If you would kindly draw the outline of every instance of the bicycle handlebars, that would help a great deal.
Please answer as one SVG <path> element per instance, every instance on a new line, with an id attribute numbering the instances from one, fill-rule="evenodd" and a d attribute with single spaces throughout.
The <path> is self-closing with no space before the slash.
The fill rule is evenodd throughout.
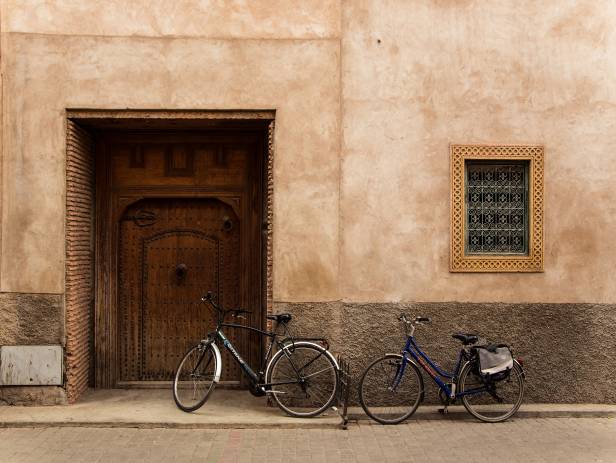
<path id="1" fill-rule="evenodd" d="M 431 323 L 431 318 L 427 317 L 422 317 L 420 316 L 416 317 L 414 321 L 410 321 L 405 313 L 401 313 L 398 318 L 398 319 L 404 323 L 404 328 L 407 336 L 413 336 L 415 329 L 415 325 L 426 324 Z"/>
<path id="2" fill-rule="evenodd" d="M 226 314 L 230 313 L 232 317 L 244 318 L 246 317 L 241 317 L 241 314 L 250 314 L 253 312 L 243 309 L 233 309 L 225 310 L 221 308 L 218 304 L 214 303 L 212 291 L 208 291 L 206 295 L 202 296 L 201 301 L 204 302 L 208 302 L 219 314 L 219 318 L 222 320 Z"/>
<path id="3" fill-rule="evenodd" d="M 401 313 L 397 319 L 407 324 L 417 324 L 430 323 L 432 322 L 431 318 L 418 316 L 412 321 L 410 321 L 406 313 Z"/>

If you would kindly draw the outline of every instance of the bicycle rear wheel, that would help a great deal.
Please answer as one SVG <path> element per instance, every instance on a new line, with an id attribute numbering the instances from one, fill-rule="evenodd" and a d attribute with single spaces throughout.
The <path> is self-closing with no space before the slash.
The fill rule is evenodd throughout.
<path id="1" fill-rule="evenodd" d="M 406 362 L 405 370 L 401 372 L 403 361 L 402 355 L 396 354 L 388 354 L 370 364 L 361 377 L 359 385 L 359 398 L 361 406 L 369 417 L 382 424 L 397 424 L 408 418 L 416 411 L 423 397 L 423 379 L 417 367 L 411 362 Z"/>
<path id="2" fill-rule="evenodd" d="M 476 393 L 462 395 L 462 402 L 469 413 L 481 421 L 490 422 L 498 422 L 505 421 L 516 413 L 522 403 L 524 391 L 524 377 L 522 369 L 516 361 L 508 377 L 509 378 L 500 381 L 486 382 L 481 377 L 475 362 L 468 362 L 461 371 L 459 383 L 459 394 L 475 390 Z"/>
<path id="3" fill-rule="evenodd" d="M 312 417 L 321 414 L 331 405 L 336 396 L 338 373 L 338 368 L 330 353 L 325 349 L 315 344 L 306 342 L 295 342 L 287 345 L 274 355 L 270 364 L 266 381 L 271 384 L 269 393 L 273 396 L 275 403 L 286 413 L 295 417 Z"/>
<path id="4" fill-rule="evenodd" d="M 180 362 L 175 375 L 173 387 L 173 394 L 176 405 L 182 410 L 186 412 L 191 412 L 201 407 L 206 401 L 216 385 L 214 380 L 218 365 L 214 348 L 211 343 L 201 343 L 189 350 Z"/>

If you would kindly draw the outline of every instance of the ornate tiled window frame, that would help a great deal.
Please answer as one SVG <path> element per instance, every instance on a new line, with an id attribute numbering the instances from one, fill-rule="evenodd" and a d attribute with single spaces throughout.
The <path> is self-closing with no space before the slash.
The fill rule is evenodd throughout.
<path id="1" fill-rule="evenodd" d="M 543 261 L 544 181 L 544 148 L 540 145 L 514 145 L 452 144 L 450 148 L 451 160 L 451 233 L 450 272 L 543 272 Z M 465 249 L 466 206 L 465 197 L 465 160 L 524 161 L 528 161 L 530 177 L 528 194 L 529 234 L 528 255 L 467 255 Z"/>

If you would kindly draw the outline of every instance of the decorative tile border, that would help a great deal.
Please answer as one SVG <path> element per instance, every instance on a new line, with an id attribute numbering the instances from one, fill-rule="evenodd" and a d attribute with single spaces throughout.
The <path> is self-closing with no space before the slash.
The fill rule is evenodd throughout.
<path id="1" fill-rule="evenodd" d="M 544 168 L 543 169 L 544 149 L 542 145 L 466 145 L 452 144 L 450 148 L 451 158 L 451 233 L 450 272 L 543 272 L 543 266 Z M 528 255 L 469 256 L 465 254 L 464 238 L 465 234 L 465 163 L 466 159 L 507 161 L 508 160 L 528 160 L 530 176 L 529 189 L 529 250 Z"/>

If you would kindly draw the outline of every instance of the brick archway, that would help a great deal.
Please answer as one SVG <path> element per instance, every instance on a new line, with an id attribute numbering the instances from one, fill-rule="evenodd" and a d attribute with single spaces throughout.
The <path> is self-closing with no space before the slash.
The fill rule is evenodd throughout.
<path id="1" fill-rule="evenodd" d="M 96 385 L 108 387 L 110 382 L 104 381 L 105 372 L 95 372 L 94 353 L 101 350 L 95 344 L 102 342 L 95 339 L 95 325 L 107 323 L 104 307 L 106 295 L 102 295 L 96 287 L 97 260 L 96 255 L 96 184 L 97 180 L 96 163 L 96 131 L 112 128 L 141 129 L 197 129 L 237 125 L 262 129 L 265 136 L 263 180 L 263 216 L 266 221 L 262 250 L 263 280 L 262 301 L 266 314 L 272 311 L 272 283 L 273 261 L 272 245 L 273 225 L 273 181 L 274 129 L 275 111 L 162 111 L 128 110 L 67 110 L 66 135 L 66 220 L 65 314 L 66 349 L 65 354 L 65 384 L 69 403 L 75 402 L 88 387 Z"/>

